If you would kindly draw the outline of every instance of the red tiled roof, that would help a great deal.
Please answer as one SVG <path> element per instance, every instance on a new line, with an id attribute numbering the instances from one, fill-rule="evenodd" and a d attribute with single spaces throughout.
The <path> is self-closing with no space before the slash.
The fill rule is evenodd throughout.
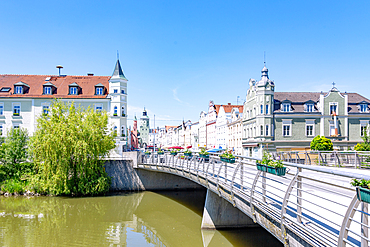
<path id="1" fill-rule="evenodd" d="M 223 106 L 223 107 L 225 111 L 225 113 L 231 113 L 232 109 L 234 108 L 238 108 L 240 113 L 244 112 L 243 111 L 243 105 L 234 105 L 229 104 L 225 105 L 215 105 L 217 114 L 218 115 L 220 107 Z"/>
<path id="2" fill-rule="evenodd" d="M 0 97 L 33 98 L 106 98 L 108 93 L 110 76 L 69 76 L 35 75 L 9 75 L 5 74 L 0 76 L 0 89 L 4 87 L 9 87 L 11 88 L 9 92 L 0 92 Z M 19 82 L 23 82 L 29 85 L 29 89 L 23 94 L 14 94 L 14 84 Z M 43 85 L 48 82 L 52 83 L 56 88 L 54 95 L 43 95 Z M 77 83 L 80 88 L 80 95 L 69 95 L 69 85 L 73 83 Z M 103 95 L 95 95 L 95 85 L 99 84 L 100 82 L 105 88 Z M 45 80 L 50 77 L 49 81 Z"/>

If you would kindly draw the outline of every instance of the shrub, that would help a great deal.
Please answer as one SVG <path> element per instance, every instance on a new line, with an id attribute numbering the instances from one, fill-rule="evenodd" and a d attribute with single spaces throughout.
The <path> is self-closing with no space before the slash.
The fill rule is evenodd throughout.
<path id="1" fill-rule="evenodd" d="M 333 149 L 333 145 L 330 139 L 327 138 L 323 136 L 318 135 L 312 140 L 310 146 L 311 150 L 324 151 L 332 151 Z"/>

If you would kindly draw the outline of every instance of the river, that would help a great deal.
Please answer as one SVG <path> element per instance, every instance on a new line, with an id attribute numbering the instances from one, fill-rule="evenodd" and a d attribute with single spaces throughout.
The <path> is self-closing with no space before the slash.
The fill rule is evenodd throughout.
<path id="1" fill-rule="evenodd" d="M 130 247 L 139 246 L 188 246 L 192 247 L 233 246 L 282 246 L 280 242 L 262 228 L 249 228 L 245 229 L 217 231 L 200 229 L 202 213 L 205 197 L 205 190 L 198 191 L 120 193 L 102 197 L 79 198 L 59 197 L 0 197 L 0 246 L 126 246 Z"/>

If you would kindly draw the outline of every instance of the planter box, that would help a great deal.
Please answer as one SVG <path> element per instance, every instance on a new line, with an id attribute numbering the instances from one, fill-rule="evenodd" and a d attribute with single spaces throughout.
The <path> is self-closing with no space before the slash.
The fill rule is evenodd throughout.
<path id="1" fill-rule="evenodd" d="M 267 170 L 267 166 L 262 164 L 256 163 L 257 169 L 258 170 L 266 172 Z"/>
<path id="2" fill-rule="evenodd" d="M 192 155 L 192 153 L 184 153 L 185 156 L 191 157 Z"/>
<path id="3" fill-rule="evenodd" d="M 284 176 L 286 173 L 286 167 L 280 168 L 276 168 L 269 166 L 267 166 L 267 172 L 278 176 Z"/>
<path id="4" fill-rule="evenodd" d="M 209 154 L 199 154 L 200 158 L 210 159 L 209 158 Z"/>
<path id="5" fill-rule="evenodd" d="M 370 190 L 362 187 L 356 187 L 356 192 L 358 200 L 362 201 L 363 202 L 370 203 Z"/>
<path id="6" fill-rule="evenodd" d="M 228 163 L 235 163 L 235 158 L 228 158 L 220 157 L 221 161 Z"/>
<path id="7" fill-rule="evenodd" d="M 158 155 L 163 155 L 165 153 L 163 152 L 157 152 Z"/>
<path id="8" fill-rule="evenodd" d="M 174 155 L 173 156 L 177 155 L 177 153 L 170 153 L 170 155 Z"/>

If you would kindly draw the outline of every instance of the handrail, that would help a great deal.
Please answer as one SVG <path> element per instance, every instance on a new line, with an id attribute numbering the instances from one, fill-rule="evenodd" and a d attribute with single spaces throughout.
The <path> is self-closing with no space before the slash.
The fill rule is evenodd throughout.
<path id="1" fill-rule="evenodd" d="M 339 169 L 333 169 L 328 167 L 324 167 L 305 165 L 288 162 L 282 162 L 284 165 L 293 167 L 298 168 L 306 169 L 308 170 L 320 172 L 329 174 L 351 178 L 362 179 L 370 180 L 370 175 L 355 173 L 343 171 L 337 170 Z M 262 161 L 262 159 L 244 156 L 240 156 L 236 155 L 234 156 L 236 157 L 253 160 L 258 161 Z"/>
<path id="2" fill-rule="evenodd" d="M 232 164 L 220 161 L 219 154 L 211 154 L 207 165 L 205 158 L 200 158 L 195 153 L 191 158 L 184 157 L 180 154 L 168 158 L 169 154 L 164 154 L 165 158 L 161 159 L 153 154 L 148 157 L 137 159 L 146 163 L 137 165 L 145 169 L 160 170 L 178 175 L 194 181 L 213 191 L 247 214 L 256 222 L 260 224 L 266 224 L 266 221 L 260 221 L 261 216 L 256 216 L 262 212 L 271 219 L 280 223 L 279 231 L 274 233 L 277 238 L 286 245 L 289 245 L 289 239 L 288 232 L 292 232 L 311 245 L 316 246 L 343 246 L 347 245 L 360 246 L 367 246 L 368 240 L 367 230 L 369 226 L 368 221 L 367 204 L 358 202 L 353 189 L 349 186 L 350 178 L 365 179 L 370 179 L 370 175 L 362 174 L 334 168 L 300 164 L 289 162 L 282 162 L 285 166 L 295 168 L 282 177 L 268 174 L 264 171 L 256 171 L 256 163 L 262 159 L 251 157 L 236 155 L 236 163 Z M 348 186 L 336 183 L 336 179 L 348 184 Z M 318 176 L 313 172 L 327 174 L 327 176 Z M 249 211 L 244 210 L 249 203 Z"/>

